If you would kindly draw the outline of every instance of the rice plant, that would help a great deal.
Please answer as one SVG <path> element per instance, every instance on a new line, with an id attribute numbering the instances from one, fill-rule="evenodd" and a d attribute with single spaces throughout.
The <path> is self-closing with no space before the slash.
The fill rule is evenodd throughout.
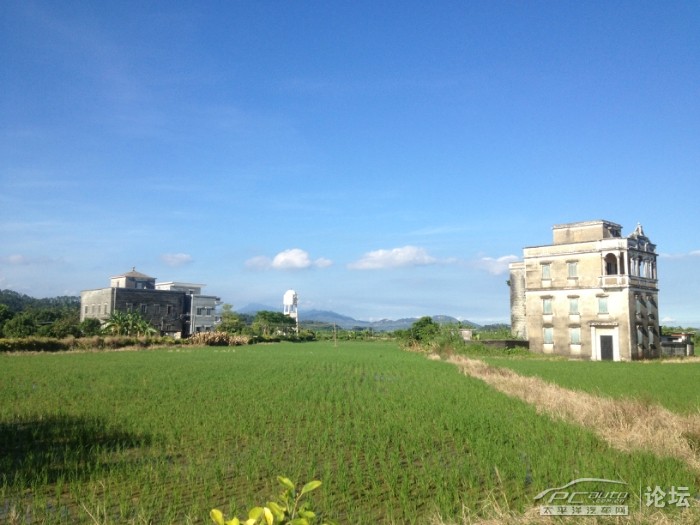
<path id="1" fill-rule="evenodd" d="M 464 376 L 452 365 L 402 351 L 393 342 L 318 342 L 228 347 L 179 348 L 133 352 L 16 355 L 0 357 L 0 523 L 210 523 L 209 511 L 216 507 L 228 516 L 241 515 L 276 492 L 277 476 L 324 482 L 322 488 L 310 494 L 312 507 L 338 523 L 425 523 L 435 516 L 458 520 L 466 507 L 477 515 L 496 494 L 502 506 L 517 513 L 533 507 L 536 493 L 579 477 L 621 478 L 632 487 L 648 484 L 698 487 L 697 475 L 679 461 L 613 450 L 591 432 L 537 413 L 530 405 L 503 395 L 480 381 Z"/>

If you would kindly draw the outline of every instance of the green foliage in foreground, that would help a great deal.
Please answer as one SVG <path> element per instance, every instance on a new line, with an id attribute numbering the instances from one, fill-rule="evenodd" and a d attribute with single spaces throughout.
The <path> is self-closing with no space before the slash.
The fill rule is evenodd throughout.
<path id="1" fill-rule="evenodd" d="M 253 507 L 248 513 L 248 518 L 242 521 L 235 517 L 230 520 L 226 521 L 222 512 L 214 508 L 210 513 L 211 519 L 218 525 L 258 525 L 272 525 L 276 523 L 280 525 L 313 525 L 319 516 L 310 508 L 308 501 L 300 502 L 303 497 L 321 486 L 321 481 L 315 480 L 308 482 L 298 492 L 294 483 L 289 478 L 278 476 L 277 478 L 284 488 L 276 500 L 268 501 L 265 506 Z"/>
<path id="2" fill-rule="evenodd" d="M 522 375 L 537 376 L 567 388 L 585 391 L 593 394 L 618 398 L 623 397 L 635 398 L 646 402 L 660 404 L 670 410 L 682 413 L 698 413 L 700 409 L 700 392 L 697 381 L 700 376 L 700 362 L 666 363 L 662 360 L 625 362 L 604 362 L 539 359 L 520 360 L 496 358 L 484 360 L 495 366 L 506 367 Z"/>
<path id="3" fill-rule="evenodd" d="M 540 415 L 534 408 L 496 392 L 481 381 L 464 376 L 452 365 L 399 350 L 394 343 L 318 343 L 181 348 L 143 352 L 0 355 L 0 511 L 46 524 L 129 523 L 207 523 L 212 506 L 229 516 L 241 515 L 274 493 L 274 476 L 283 471 L 293 479 L 322 479 L 324 490 L 310 493 L 310 503 L 340 523 L 426 523 L 439 512 L 446 520 L 458 520 L 465 507 L 476 512 L 496 497 L 502 507 L 517 510 L 531 508 L 535 494 L 584 476 L 624 480 L 631 486 L 688 486 L 694 495 L 699 488 L 698 476 L 678 461 L 642 453 L 626 454 L 611 449 L 590 431 Z"/>

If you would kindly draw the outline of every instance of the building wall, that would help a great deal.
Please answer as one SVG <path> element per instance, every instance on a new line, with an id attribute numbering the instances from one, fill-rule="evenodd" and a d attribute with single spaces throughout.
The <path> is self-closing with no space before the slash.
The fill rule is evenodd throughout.
<path id="1" fill-rule="evenodd" d="M 596 220 L 583 222 L 553 225 L 553 244 L 567 244 L 611 238 L 617 238 L 621 237 L 621 225 L 612 222 Z"/>
<path id="2" fill-rule="evenodd" d="M 116 288 L 144 289 L 148 289 L 152 290 L 155 289 L 155 279 L 142 274 L 132 275 L 131 273 L 135 273 L 137 272 L 130 272 L 130 273 L 122 276 L 115 276 L 110 279 L 110 286 Z"/>
<path id="3" fill-rule="evenodd" d="M 102 288 L 104 289 L 86 290 L 81 292 L 81 299 L 80 320 L 83 321 L 88 318 L 96 318 L 103 322 L 107 320 L 113 311 L 113 304 L 114 288 Z"/>
<path id="4" fill-rule="evenodd" d="M 516 337 L 524 339 L 528 338 L 527 326 L 526 307 L 525 264 L 523 262 L 511 263 L 509 268 L 510 272 L 509 286 L 510 290 L 511 318 L 511 332 Z"/>
<path id="5" fill-rule="evenodd" d="M 156 329 L 166 334 L 183 333 L 185 309 L 184 293 L 172 291 L 120 288 L 115 288 L 115 311 L 122 311 L 126 312 L 133 311 L 138 313 Z"/>
<path id="6" fill-rule="evenodd" d="M 553 245 L 524 248 L 524 262 L 511 264 L 511 318 L 514 333 L 522 334 L 523 316 L 519 278 L 524 273 L 524 305 L 525 331 L 533 351 L 590 359 L 601 359 L 606 353 L 605 349 L 612 340 L 612 359 L 625 360 L 656 356 L 660 347 L 657 302 L 658 292 L 655 271 L 656 257 L 655 248 L 643 234 L 640 226 L 630 238 L 620 238 L 620 225 L 606 221 L 589 222 L 554 226 Z M 630 275 L 639 259 L 644 259 L 646 276 Z"/>
<path id="7" fill-rule="evenodd" d="M 182 334 L 184 326 L 185 302 L 185 295 L 181 292 L 127 288 L 109 288 L 81 291 L 81 321 L 88 318 L 95 318 L 104 323 L 113 312 L 121 311 L 125 312 L 136 311 L 156 329 L 167 334 Z"/>
<path id="8" fill-rule="evenodd" d="M 190 314 L 190 333 L 209 332 L 214 330 L 218 320 L 216 310 L 217 305 L 221 299 L 215 296 L 193 295 L 187 297 L 188 305 L 188 311 Z"/>

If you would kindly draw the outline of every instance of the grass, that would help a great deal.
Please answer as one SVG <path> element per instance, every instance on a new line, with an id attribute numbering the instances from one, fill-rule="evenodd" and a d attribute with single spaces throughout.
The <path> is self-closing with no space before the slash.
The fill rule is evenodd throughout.
<path id="1" fill-rule="evenodd" d="M 612 446 L 621 450 L 646 450 L 660 456 L 676 457 L 700 473 L 700 460 L 697 447 L 700 436 L 700 416 L 676 414 L 658 405 L 640 402 L 629 398 L 619 399 L 596 396 L 580 391 L 566 389 L 537 377 L 520 375 L 508 369 L 489 366 L 482 361 L 457 356 L 449 359 L 468 375 L 481 379 L 498 390 L 533 405 L 540 411 L 565 420 L 574 422 L 592 430 Z"/>
<path id="2" fill-rule="evenodd" d="M 494 357 L 482 359 L 493 366 L 504 367 L 526 376 L 536 376 L 564 387 L 584 391 L 592 394 L 616 398 L 632 398 L 643 402 L 659 404 L 670 410 L 683 414 L 700 414 L 700 390 L 697 386 L 697 380 L 700 375 L 700 362 L 672 362 L 658 361 L 612 362 L 573 361 L 542 359 L 503 359 Z"/>
<path id="3" fill-rule="evenodd" d="M 689 486 L 695 495 L 699 476 L 680 461 L 642 452 L 626 453 L 614 450 L 589 430 L 538 413 L 533 407 L 500 393 L 480 381 L 463 375 L 455 366 L 399 350 L 394 343 L 313 343 L 101 353 L 48 354 L 0 356 L 0 485 L 0 520 L 21 523 L 208 523 L 208 511 L 216 506 L 228 515 L 239 514 L 277 492 L 277 474 L 301 481 L 320 478 L 325 484 L 311 496 L 315 508 L 341 523 L 425 523 L 438 514 L 446 520 L 459 520 L 466 508 L 475 515 L 496 497 L 504 510 L 520 512 L 532 507 L 534 494 L 583 476 L 625 480 L 635 490 L 642 485 Z"/>

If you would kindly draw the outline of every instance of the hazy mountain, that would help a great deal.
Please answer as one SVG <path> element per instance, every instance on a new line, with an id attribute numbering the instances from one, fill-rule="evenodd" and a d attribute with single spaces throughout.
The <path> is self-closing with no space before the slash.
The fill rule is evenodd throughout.
<path id="1" fill-rule="evenodd" d="M 301 322 L 308 322 L 312 321 L 321 322 L 332 324 L 334 323 L 344 328 L 347 327 L 351 328 L 357 326 L 369 326 L 370 322 L 357 320 L 351 317 L 336 313 L 331 311 L 321 310 L 300 310 L 299 317 Z"/>
<path id="2" fill-rule="evenodd" d="M 236 312 L 244 314 L 250 314 L 254 315 L 259 311 L 270 311 L 274 312 L 278 311 L 282 311 L 281 306 L 274 306 L 266 305 L 259 303 L 250 303 L 243 307 L 235 310 Z"/>
<path id="3" fill-rule="evenodd" d="M 371 329 L 377 331 L 391 331 L 409 328 L 419 318 L 404 318 L 396 320 L 384 319 L 377 321 L 363 321 L 331 311 L 323 310 L 306 310 L 300 309 L 299 314 L 300 323 L 314 328 L 329 327 L 335 326 L 342 329 Z M 257 312 L 262 310 L 273 311 L 280 311 L 282 309 L 256 303 L 250 303 L 236 312 L 253 315 Z M 439 324 L 456 324 L 461 321 L 453 317 L 444 315 L 436 315 L 431 318 Z M 478 325 L 469 321 L 462 321 L 462 325 L 468 328 L 478 328 Z"/>

